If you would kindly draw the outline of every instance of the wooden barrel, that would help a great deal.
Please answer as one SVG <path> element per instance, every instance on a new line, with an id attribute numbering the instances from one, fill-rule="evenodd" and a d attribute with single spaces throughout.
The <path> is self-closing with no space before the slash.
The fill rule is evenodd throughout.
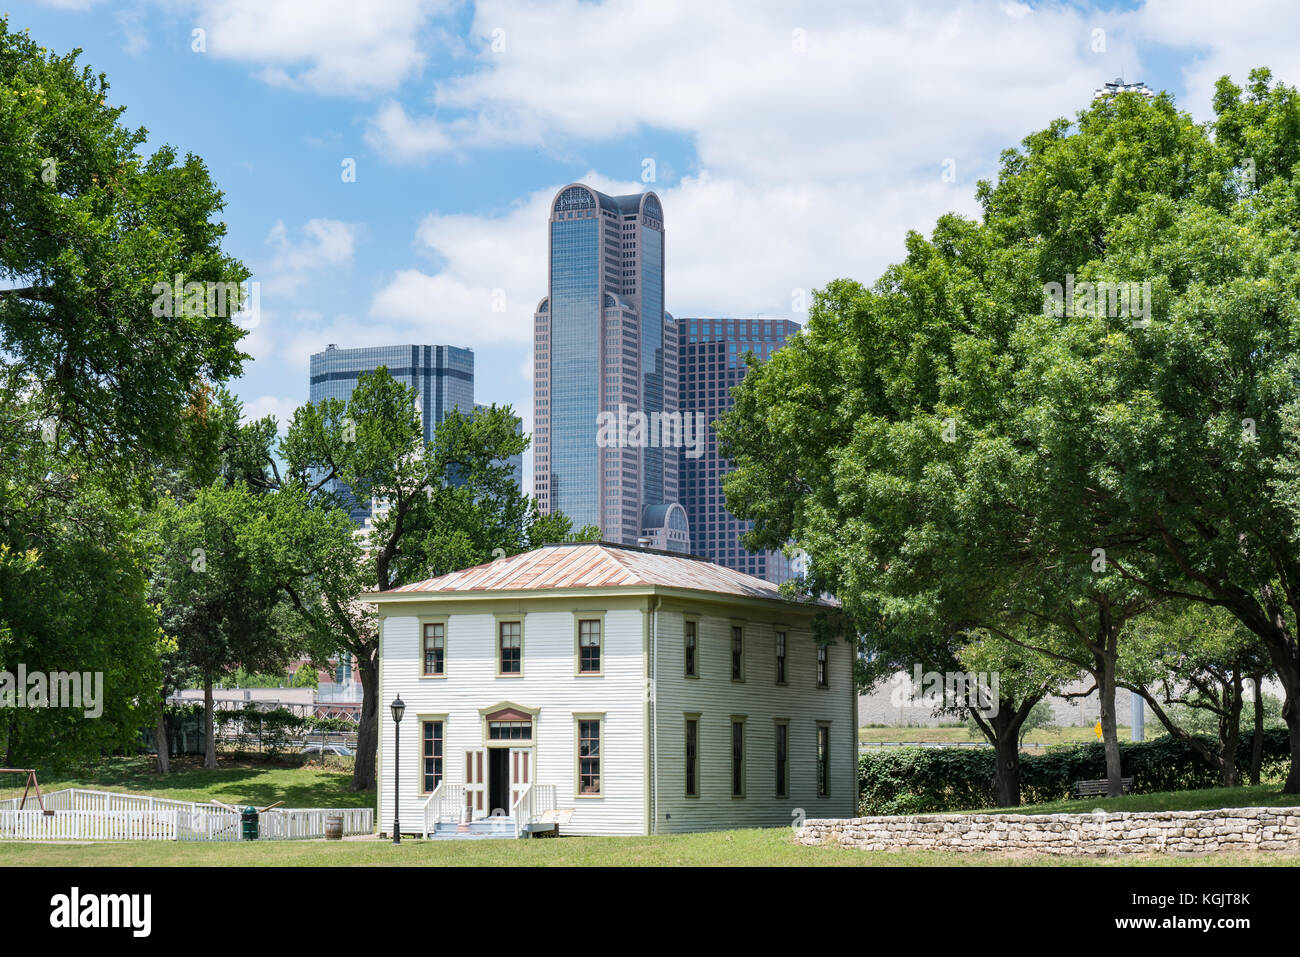
<path id="1" fill-rule="evenodd" d="M 331 814 L 326 816 L 325 821 L 325 838 L 328 840 L 341 840 L 343 836 L 343 818 L 341 814 Z"/>

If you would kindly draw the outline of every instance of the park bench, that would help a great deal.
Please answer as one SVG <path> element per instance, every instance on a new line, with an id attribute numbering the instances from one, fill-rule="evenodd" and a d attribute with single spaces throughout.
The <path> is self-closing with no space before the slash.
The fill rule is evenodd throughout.
<path id="1" fill-rule="evenodd" d="M 1078 780 L 1074 786 L 1074 797 L 1079 798 L 1090 796 L 1106 796 L 1108 791 L 1108 779 L 1098 779 L 1096 780 Z M 1134 777 L 1126 777 L 1121 779 L 1122 787 L 1122 793 L 1127 794 L 1131 793 L 1134 780 Z"/>

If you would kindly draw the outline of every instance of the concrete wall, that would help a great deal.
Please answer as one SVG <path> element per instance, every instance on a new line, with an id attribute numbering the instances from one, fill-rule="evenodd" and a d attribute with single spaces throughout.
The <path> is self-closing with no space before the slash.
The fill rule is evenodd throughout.
<path id="1" fill-rule="evenodd" d="M 960 851 L 1013 851 L 1058 855 L 1094 855 L 1161 852 L 1196 853 L 1224 850 L 1259 850 L 1300 851 L 1300 808 L 1254 808 L 1195 811 L 1030 815 L 1016 814 L 930 815 L 806 821 L 796 835 L 796 842 L 809 845 L 835 844 L 867 850 L 930 849 Z"/>

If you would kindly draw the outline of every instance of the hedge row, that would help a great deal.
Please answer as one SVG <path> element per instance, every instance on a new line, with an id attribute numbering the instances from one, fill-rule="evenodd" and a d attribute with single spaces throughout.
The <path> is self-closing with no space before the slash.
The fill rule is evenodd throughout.
<path id="1" fill-rule="evenodd" d="M 903 747 L 877 750 L 860 755 L 859 770 L 860 814 L 881 815 L 932 813 L 996 806 L 994 783 L 995 757 L 992 749 Z M 1147 742 L 1120 742 L 1123 775 L 1134 777 L 1134 794 L 1216 787 L 1219 782 L 1218 773 L 1187 744 L 1166 735 Z M 1037 803 L 1069 798 L 1076 780 L 1106 777 L 1104 745 L 1098 742 L 1052 748 L 1041 754 L 1021 754 L 1021 803 Z M 1288 732 L 1285 728 L 1264 730 L 1263 773 L 1270 775 L 1286 771 L 1290 757 Z M 1249 771 L 1253 731 L 1242 735 L 1237 752 L 1237 762 L 1244 778 Z"/>

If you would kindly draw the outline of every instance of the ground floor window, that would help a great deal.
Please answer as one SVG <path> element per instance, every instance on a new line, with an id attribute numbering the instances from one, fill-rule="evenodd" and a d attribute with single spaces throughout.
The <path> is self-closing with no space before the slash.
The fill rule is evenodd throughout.
<path id="1" fill-rule="evenodd" d="M 422 724 L 422 769 L 424 794 L 435 790 L 442 781 L 444 751 L 443 724 L 442 720 L 424 720 Z"/>
<path id="2" fill-rule="evenodd" d="M 690 717 L 685 720 L 685 796 L 698 796 L 698 718 Z"/>
<path id="3" fill-rule="evenodd" d="M 817 793 L 819 797 L 825 797 L 829 795 L 829 755 L 830 727 L 820 724 L 817 728 Z"/>
<path id="4" fill-rule="evenodd" d="M 578 794 L 589 796 L 596 796 L 602 794 L 601 751 L 602 721 L 597 718 L 584 718 L 577 721 L 578 753 Z"/>
<path id="5" fill-rule="evenodd" d="M 736 797 L 743 797 L 745 792 L 744 783 L 744 721 L 739 719 L 733 719 L 732 724 L 732 795 Z"/>
<path id="6" fill-rule="evenodd" d="M 788 765 L 788 722 L 780 721 L 775 724 L 775 792 L 777 797 L 786 797 L 788 793 L 787 773 Z"/>

